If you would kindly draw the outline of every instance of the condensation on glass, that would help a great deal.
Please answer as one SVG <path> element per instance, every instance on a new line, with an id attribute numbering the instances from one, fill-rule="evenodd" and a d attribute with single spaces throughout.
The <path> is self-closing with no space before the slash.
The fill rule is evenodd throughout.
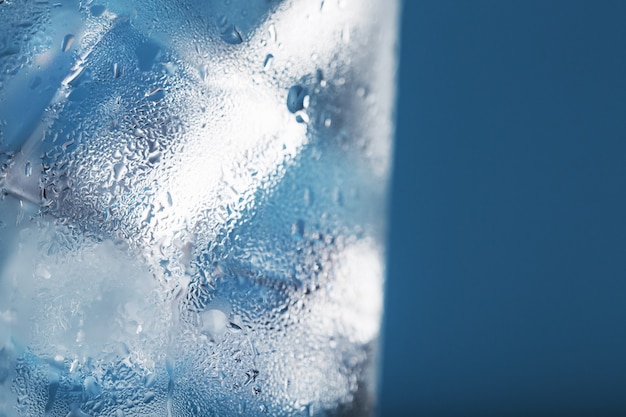
<path id="1" fill-rule="evenodd" d="M 377 350 L 383 304 L 384 242 L 392 131 L 397 2 L 377 0 L 185 0 L 169 1 L 147 0 L 0 0 L 0 313 L 0 417 L 263 416 L 369 415 L 375 408 Z"/>

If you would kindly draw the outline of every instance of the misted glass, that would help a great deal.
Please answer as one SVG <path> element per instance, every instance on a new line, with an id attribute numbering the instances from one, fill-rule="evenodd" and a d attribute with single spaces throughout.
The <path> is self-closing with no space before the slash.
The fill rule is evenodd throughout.
<path id="1" fill-rule="evenodd" d="M 386 208 L 391 160 L 398 4 L 397 0 L 0 0 L 0 417 L 269 416 L 362 416 L 375 414 L 377 368 L 384 285 Z"/>

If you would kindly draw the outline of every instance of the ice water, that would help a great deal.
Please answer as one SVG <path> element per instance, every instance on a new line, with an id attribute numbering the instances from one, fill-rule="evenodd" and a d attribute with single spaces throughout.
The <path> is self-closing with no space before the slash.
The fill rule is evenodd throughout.
<path id="1" fill-rule="evenodd" d="M 0 0 L 0 417 L 269 416 L 366 416 L 375 413 L 377 368 L 384 279 L 386 200 L 390 170 L 397 2 L 386 0 L 82 0 Z"/>

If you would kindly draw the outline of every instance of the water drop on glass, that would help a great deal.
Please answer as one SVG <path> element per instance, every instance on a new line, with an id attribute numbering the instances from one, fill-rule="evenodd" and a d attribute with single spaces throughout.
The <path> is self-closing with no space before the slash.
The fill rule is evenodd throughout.
<path id="1" fill-rule="evenodd" d="M 209 334 L 215 341 L 220 341 L 223 337 L 229 323 L 227 317 L 225 313 L 218 309 L 212 309 L 207 311 L 206 311 L 201 314 L 203 325 L 203 330 Z"/>
<path id="2" fill-rule="evenodd" d="M 97 383 L 94 377 L 93 376 L 89 376 L 87 377 L 86 377 L 83 384 L 85 392 L 89 395 L 93 397 L 99 396 L 100 392 L 100 388 Z"/>
<path id="3" fill-rule="evenodd" d="M 309 117 L 306 113 L 302 112 L 298 112 L 296 115 L 296 121 L 299 123 L 303 123 L 305 124 L 309 122 Z"/>
<path id="4" fill-rule="evenodd" d="M 119 181 L 122 177 L 124 177 L 127 171 L 126 166 L 122 163 L 118 163 L 113 166 L 114 171 L 114 179 L 115 181 Z"/>
<path id="5" fill-rule="evenodd" d="M 34 90 L 35 89 L 40 85 L 41 85 L 42 80 L 41 77 L 37 76 L 35 76 L 31 81 L 29 85 L 30 88 Z"/>
<path id="6" fill-rule="evenodd" d="M 113 66 L 113 74 L 114 78 L 118 78 L 121 77 L 122 73 L 122 69 L 120 64 L 116 63 L 114 63 Z"/>
<path id="7" fill-rule="evenodd" d="M 342 31 L 342 39 L 344 43 L 349 43 L 350 41 L 350 29 L 349 25 L 346 25 Z"/>
<path id="8" fill-rule="evenodd" d="M 291 113 L 295 113 L 300 110 L 304 109 L 304 101 L 307 94 L 307 89 L 300 85 L 295 85 L 290 88 L 288 92 L 287 103 L 287 108 Z"/>
<path id="9" fill-rule="evenodd" d="M 105 6 L 101 5 L 92 5 L 90 8 L 91 15 L 95 17 L 98 17 L 102 15 L 106 9 Z"/>
<path id="10" fill-rule="evenodd" d="M 161 152 L 157 151 L 155 152 L 153 152 L 148 155 L 148 162 L 151 164 L 155 164 L 161 161 Z"/>
<path id="11" fill-rule="evenodd" d="M 221 39 L 227 43 L 234 45 L 239 44 L 243 42 L 243 38 L 241 34 L 236 26 L 232 24 L 227 24 L 222 30 L 220 34 Z"/>
<path id="12" fill-rule="evenodd" d="M 138 66 L 141 71 L 149 71 L 152 67 L 160 52 L 160 46 L 153 41 L 147 41 L 137 47 L 135 50 L 138 62 Z"/>
<path id="13" fill-rule="evenodd" d="M 62 52 L 67 52 L 70 48 L 72 45 L 75 39 L 74 35 L 70 34 L 67 34 L 63 39 L 61 48 L 62 50 Z"/>
<path id="14" fill-rule="evenodd" d="M 273 24 L 271 24 L 268 29 L 269 35 L 270 35 L 270 39 L 272 42 L 276 42 L 277 38 L 275 27 Z"/>
<path id="15" fill-rule="evenodd" d="M 153 90 L 152 90 L 147 93 L 146 94 L 146 98 L 151 101 L 157 101 L 161 99 L 165 96 L 165 90 L 161 88 L 157 88 Z"/>
<path id="16" fill-rule="evenodd" d="M 271 54 L 267 54 L 264 61 L 263 67 L 265 70 L 269 69 L 273 60 L 274 56 Z"/>
<path id="17" fill-rule="evenodd" d="M 305 227 L 304 221 L 302 219 L 298 219 L 292 226 L 292 234 L 302 236 L 304 235 Z"/>

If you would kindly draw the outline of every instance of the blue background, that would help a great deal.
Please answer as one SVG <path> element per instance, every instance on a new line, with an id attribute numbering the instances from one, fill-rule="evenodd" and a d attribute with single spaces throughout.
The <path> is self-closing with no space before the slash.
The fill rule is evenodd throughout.
<path id="1" fill-rule="evenodd" d="M 383 416 L 626 416 L 626 1 L 553 1 L 405 0 L 402 13 L 401 54 L 397 111 L 397 137 L 389 252 L 381 406 Z"/>

